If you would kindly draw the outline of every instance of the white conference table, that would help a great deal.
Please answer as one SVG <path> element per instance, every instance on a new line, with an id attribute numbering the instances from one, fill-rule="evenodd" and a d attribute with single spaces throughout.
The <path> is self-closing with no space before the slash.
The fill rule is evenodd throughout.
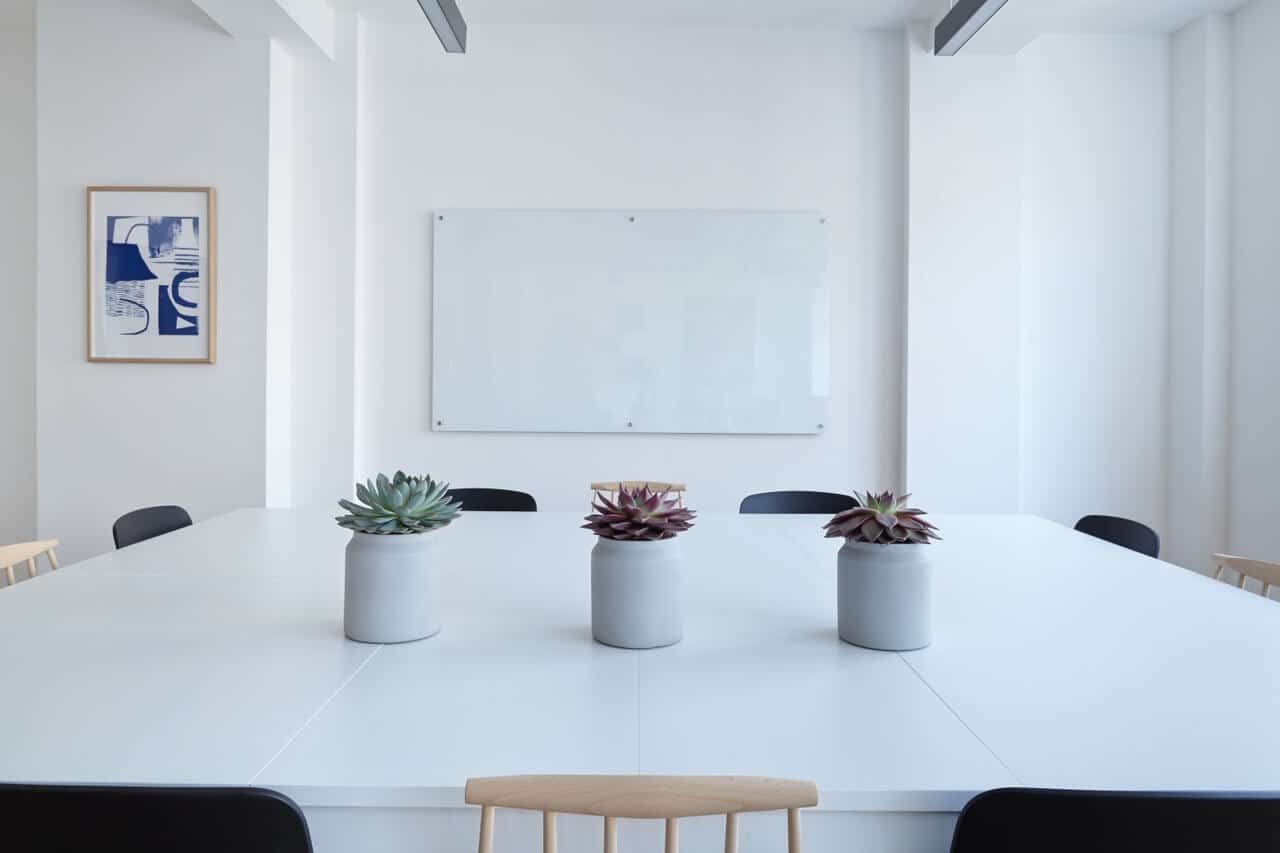
<path id="1" fill-rule="evenodd" d="M 433 639 L 397 646 L 362 646 L 341 635 L 343 550 L 347 536 L 324 511 L 242 510 L 139 545 L 0 590 L 0 678 L 4 718 L 0 781 L 261 785 L 284 791 L 304 806 L 319 853 L 472 849 L 477 821 L 461 802 L 467 776 L 513 773 L 721 773 L 805 777 L 818 782 L 822 804 L 805 822 L 810 851 L 945 851 L 957 811 L 977 791 L 1007 785 L 1117 789 L 1280 790 L 1280 646 L 1280 604 L 1029 516 L 937 516 L 945 540 L 930 547 L 935 567 L 935 641 L 928 649 L 902 654 L 868 651 L 838 642 L 835 631 L 835 549 L 815 516 L 703 516 L 681 542 L 686 554 L 685 639 L 668 649 L 634 652 L 594 645 L 589 632 L 589 537 L 576 514 L 469 514 L 434 537 L 443 570 L 444 631 Z M 498 849 L 536 849 L 540 824 L 535 815 L 500 814 Z M 743 826 L 743 851 L 780 850 L 786 832 L 773 816 L 752 816 Z M 561 843 L 570 851 L 597 849 L 597 824 L 567 820 Z M 622 830 L 624 848 L 657 849 L 662 827 L 628 823 Z M 687 849 L 718 844 L 718 823 L 693 821 L 686 833 Z"/>

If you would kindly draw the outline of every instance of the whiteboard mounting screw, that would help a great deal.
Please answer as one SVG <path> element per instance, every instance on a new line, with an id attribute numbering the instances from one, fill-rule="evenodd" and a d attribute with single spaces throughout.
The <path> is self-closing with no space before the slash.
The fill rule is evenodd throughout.
<path id="1" fill-rule="evenodd" d="M 438 221 L 444 221 L 444 217 L 443 215 L 439 215 L 438 217 Z"/>
<path id="2" fill-rule="evenodd" d="M 628 221 L 633 223 L 636 221 L 636 217 L 634 216 L 630 216 Z"/>
<path id="3" fill-rule="evenodd" d="M 822 216 L 819 220 L 820 224 L 826 224 L 827 220 L 827 218 Z"/>
<path id="4" fill-rule="evenodd" d="M 437 420 L 436 422 L 436 426 L 443 426 L 443 421 L 441 420 Z"/>
<path id="5" fill-rule="evenodd" d="M 820 423 L 818 424 L 817 425 L 817 429 L 821 430 L 824 429 L 824 424 Z"/>
<path id="6" fill-rule="evenodd" d="M 633 422 L 631 421 L 627 421 L 626 425 L 629 429 L 633 427 Z"/>

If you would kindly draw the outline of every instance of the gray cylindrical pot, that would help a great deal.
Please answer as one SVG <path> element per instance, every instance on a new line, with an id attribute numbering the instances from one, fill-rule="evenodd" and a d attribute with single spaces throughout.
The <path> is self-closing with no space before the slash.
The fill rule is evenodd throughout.
<path id="1" fill-rule="evenodd" d="M 655 541 L 616 541 L 598 537 L 591 554 L 592 632 L 597 641 L 610 646 L 633 649 L 646 649 L 672 645 L 682 639 L 682 585 L 680 547 L 675 538 Z"/>
<path id="2" fill-rule="evenodd" d="M 838 553 L 838 621 L 840 638 L 852 644 L 878 650 L 902 651 L 926 647 L 932 640 L 932 582 L 929 558 L 930 546 L 917 544 L 882 545 L 847 541 Z"/>
<path id="3" fill-rule="evenodd" d="M 440 631 L 437 601 L 438 571 L 432 558 L 431 534 L 378 535 L 354 532 L 346 550 L 344 624 L 346 636 L 353 640 L 369 643 L 403 643 L 432 636 Z"/>

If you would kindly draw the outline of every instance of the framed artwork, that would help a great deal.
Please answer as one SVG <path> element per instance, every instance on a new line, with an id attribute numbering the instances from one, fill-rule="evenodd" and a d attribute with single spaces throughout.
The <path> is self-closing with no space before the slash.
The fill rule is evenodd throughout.
<path id="1" fill-rule="evenodd" d="M 216 356 L 216 222 L 214 189 L 207 187 L 89 187 L 87 191 L 87 358 L 92 362 L 214 363 Z"/>

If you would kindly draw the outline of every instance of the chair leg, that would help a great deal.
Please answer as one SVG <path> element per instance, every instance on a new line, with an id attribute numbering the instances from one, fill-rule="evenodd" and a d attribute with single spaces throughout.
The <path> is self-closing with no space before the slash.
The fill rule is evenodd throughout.
<path id="1" fill-rule="evenodd" d="M 604 817 L 604 853 L 617 853 L 617 839 L 616 818 L 612 817 Z"/>
<path id="2" fill-rule="evenodd" d="M 557 853 L 557 814 L 554 812 L 543 812 L 543 849 L 544 853 Z"/>
<path id="3" fill-rule="evenodd" d="M 478 853 L 492 853 L 494 818 L 495 807 L 487 805 L 482 807 L 481 822 L 479 840 Z"/>
<path id="4" fill-rule="evenodd" d="M 666 818 L 666 824 L 665 847 L 665 853 L 678 853 L 679 846 L 678 833 L 678 820 L 674 818 Z"/>
<path id="5" fill-rule="evenodd" d="M 33 578 L 36 577 L 37 571 L 36 563 L 34 557 L 27 559 L 26 564 L 29 578 Z"/>
<path id="6" fill-rule="evenodd" d="M 737 813 L 726 813 L 724 853 L 737 853 L 738 817 Z"/>
<path id="7" fill-rule="evenodd" d="M 787 810 L 788 836 L 788 853 L 800 853 L 800 822 L 799 809 L 795 808 L 791 808 Z"/>

